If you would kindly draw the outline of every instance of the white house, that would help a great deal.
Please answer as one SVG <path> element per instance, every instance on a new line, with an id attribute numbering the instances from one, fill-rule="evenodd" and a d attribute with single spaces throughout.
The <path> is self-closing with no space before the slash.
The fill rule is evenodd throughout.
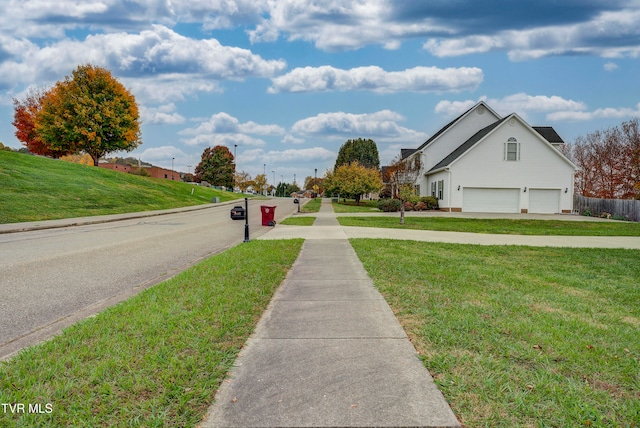
<path id="1" fill-rule="evenodd" d="M 416 185 L 421 196 L 432 195 L 438 197 L 440 210 L 462 212 L 543 213 L 568 213 L 572 212 L 575 165 L 557 149 L 564 143 L 552 127 L 532 127 L 515 113 L 502 118 L 484 102 L 480 102 L 442 128 L 417 149 L 402 151 L 402 157 L 408 161 L 416 156 L 420 157 L 422 171 Z"/>

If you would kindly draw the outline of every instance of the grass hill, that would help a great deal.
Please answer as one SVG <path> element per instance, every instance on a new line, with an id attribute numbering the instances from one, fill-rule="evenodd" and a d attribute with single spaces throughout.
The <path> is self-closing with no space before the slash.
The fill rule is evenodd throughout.
<path id="1" fill-rule="evenodd" d="M 0 223 L 10 223 L 34 221 L 174 208 L 209 203 L 215 195 L 221 202 L 238 198 L 237 194 L 192 185 L 188 183 L 174 182 L 168 180 L 137 176 L 120 172 L 8 151 L 0 151 Z"/>

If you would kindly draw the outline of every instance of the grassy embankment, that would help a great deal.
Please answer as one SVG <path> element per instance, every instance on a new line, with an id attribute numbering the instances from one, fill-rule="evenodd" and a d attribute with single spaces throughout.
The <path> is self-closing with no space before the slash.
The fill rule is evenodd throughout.
<path id="1" fill-rule="evenodd" d="M 168 180 L 142 177 L 90 166 L 76 164 L 12 152 L 0 151 L 0 223 L 10 223 L 47 220 L 109 214 L 166 209 L 209 203 L 214 196 L 219 197 L 221 202 L 238 198 L 235 194 Z"/>

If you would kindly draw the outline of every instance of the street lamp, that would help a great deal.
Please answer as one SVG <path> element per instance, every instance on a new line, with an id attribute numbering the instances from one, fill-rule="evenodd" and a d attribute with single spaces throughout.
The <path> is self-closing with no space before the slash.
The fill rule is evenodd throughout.
<path id="1" fill-rule="evenodd" d="M 275 189 L 275 171 L 272 170 L 273 176 L 273 178 L 272 187 L 273 185 Z"/>
<path id="2" fill-rule="evenodd" d="M 172 157 L 172 161 L 171 176 L 171 180 L 174 180 L 174 159 L 176 158 Z"/>

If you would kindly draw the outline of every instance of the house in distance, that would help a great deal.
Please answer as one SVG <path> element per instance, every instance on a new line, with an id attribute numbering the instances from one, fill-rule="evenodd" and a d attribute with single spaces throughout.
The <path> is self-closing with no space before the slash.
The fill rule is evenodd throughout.
<path id="1" fill-rule="evenodd" d="M 482 100 L 445 126 L 416 149 L 403 149 L 401 155 L 404 161 L 410 162 L 418 156 L 422 170 L 415 185 L 420 196 L 432 195 L 438 198 L 440 210 L 456 212 L 535 213 L 571 213 L 573 201 L 574 177 L 577 167 L 558 150 L 565 143 L 552 127 L 532 127 L 515 113 L 502 118 Z"/>

